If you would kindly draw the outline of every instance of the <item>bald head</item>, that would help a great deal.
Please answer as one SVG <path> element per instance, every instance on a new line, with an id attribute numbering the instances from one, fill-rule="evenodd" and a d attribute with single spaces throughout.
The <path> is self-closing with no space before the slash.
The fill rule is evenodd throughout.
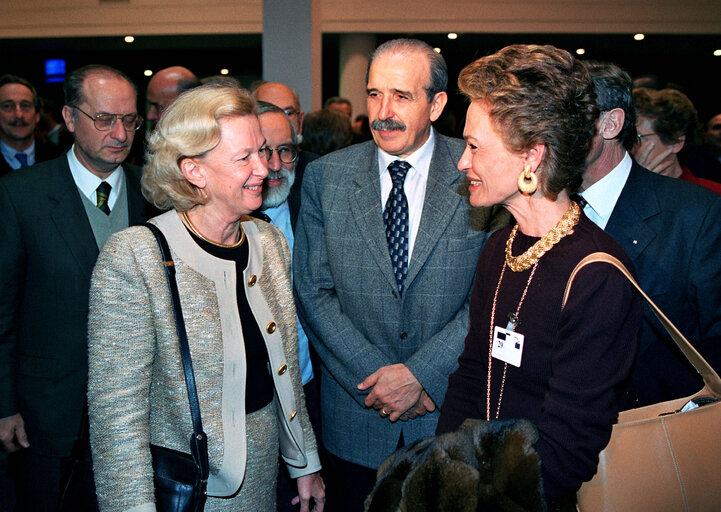
<path id="1" fill-rule="evenodd" d="M 300 109 L 299 101 L 295 92 L 287 86 L 281 83 L 275 82 L 265 82 L 255 89 L 253 95 L 256 100 L 264 101 L 273 104 L 280 108 L 288 115 L 294 126 L 297 134 L 301 133 L 304 113 Z"/>
<path id="2" fill-rule="evenodd" d="M 179 94 L 200 84 L 197 78 L 191 71 L 184 67 L 180 66 L 173 66 L 159 71 L 153 76 L 148 84 L 147 91 L 147 98 L 149 105 L 147 116 L 148 121 L 154 126 L 160 118 L 161 114 Z"/>

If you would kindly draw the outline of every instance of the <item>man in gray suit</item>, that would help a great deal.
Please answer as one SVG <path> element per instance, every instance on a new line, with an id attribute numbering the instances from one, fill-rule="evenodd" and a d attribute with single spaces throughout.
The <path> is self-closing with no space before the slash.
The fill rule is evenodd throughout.
<path id="1" fill-rule="evenodd" d="M 303 186 L 301 208 L 296 233 L 294 263 L 297 304 L 301 322 L 322 361 L 321 395 L 323 441 L 330 454 L 328 510 L 362 510 L 363 502 L 375 482 L 375 468 L 398 447 L 434 433 L 438 412 L 446 391 L 448 376 L 456 365 L 468 327 L 467 306 L 477 260 L 488 233 L 470 230 L 468 202 L 457 193 L 463 177 L 455 168 L 464 147 L 463 142 L 438 135 L 430 126 L 440 115 L 446 103 L 447 71 L 442 57 L 420 40 L 394 40 L 381 45 L 372 55 L 367 74 L 367 106 L 374 140 L 346 148 L 310 163 Z"/>

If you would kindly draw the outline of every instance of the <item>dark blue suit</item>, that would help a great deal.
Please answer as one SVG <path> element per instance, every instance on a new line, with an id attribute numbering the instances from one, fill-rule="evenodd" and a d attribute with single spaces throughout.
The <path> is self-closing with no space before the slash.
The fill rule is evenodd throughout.
<path id="1" fill-rule="evenodd" d="M 639 283 L 651 298 L 717 371 L 721 370 L 721 197 L 703 188 L 687 182 L 654 174 L 634 162 L 628 179 L 616 204 L 606 228 L 629 254 L 637 270 Z M 702 382 L 647 306 L 640 335 L 639 353 L 627 395 L 626 409 L 692 394 L 701 388 Z"/>

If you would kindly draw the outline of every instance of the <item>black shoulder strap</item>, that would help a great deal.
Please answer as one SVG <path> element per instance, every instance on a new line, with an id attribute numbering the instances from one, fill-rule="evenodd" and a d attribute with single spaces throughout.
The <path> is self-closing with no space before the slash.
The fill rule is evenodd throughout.
<path id="1" fill-rule="evenodd" d="M 207 443 L 207 438 L 203 431 L 198 398 L 187 335 L 182 312 L 175 273 L 174 262 L 166 238 L 156 226 L 150 223 L 143 224 L 153 233 L 159 245 L 171 294 L 174 315 L 189 401 L 194 433 L 191 439 L 191 451 L 201 469 L 203 479 L 207 481 L 209 470 Z"/>

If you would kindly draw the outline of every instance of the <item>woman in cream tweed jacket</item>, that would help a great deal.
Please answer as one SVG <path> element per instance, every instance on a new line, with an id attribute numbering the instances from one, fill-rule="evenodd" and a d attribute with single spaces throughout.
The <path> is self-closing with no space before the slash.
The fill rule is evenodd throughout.
<path id="1" fill-rule="evenodd" d="M 298 364 L 295 312 L 290 282 L 290 255 L 281 231 L 267 223 L 242 216 L 260 206 L 260 186 L 267 172 L 267 154 L 254 112 L 254 102 L 246 92 L 232 87 L 204 86 L 184 94 L 166 112 L 151 137 L 143 185 L 145 195 L 159 206 L 176 208 L 152 220 L 167 238 L 173 258 L 198 392 L 204 430 L 208 437 L 210 472 L 206 510 L 275 510 L 275 483 L 279 448 L 292 476 L 298 478 L 301 510 L 308 510 L 313 497 L 318 512 L 323 510 L 324 493 L 314 436 L 306 412 Z M 98 499 L 101 510 L 155 511 L 153 477 L 149 443 L 188 453 L 192 424 L 168 285 L 157 243 L 147 227 L 132 227 L 117 234 L 105 243 L 92 277 L 89 320 L 89 408 L 91 441 Z M 246 414 L 246 366 L 246 355 L 237 290 L 243 290 L 266 347 L 274 391 L 271 403 L 252 413 Z M 247 243 L 247 268 L 236 273 L 236 261 L 211 255 L 197 240 L 232 250 Z"/>

